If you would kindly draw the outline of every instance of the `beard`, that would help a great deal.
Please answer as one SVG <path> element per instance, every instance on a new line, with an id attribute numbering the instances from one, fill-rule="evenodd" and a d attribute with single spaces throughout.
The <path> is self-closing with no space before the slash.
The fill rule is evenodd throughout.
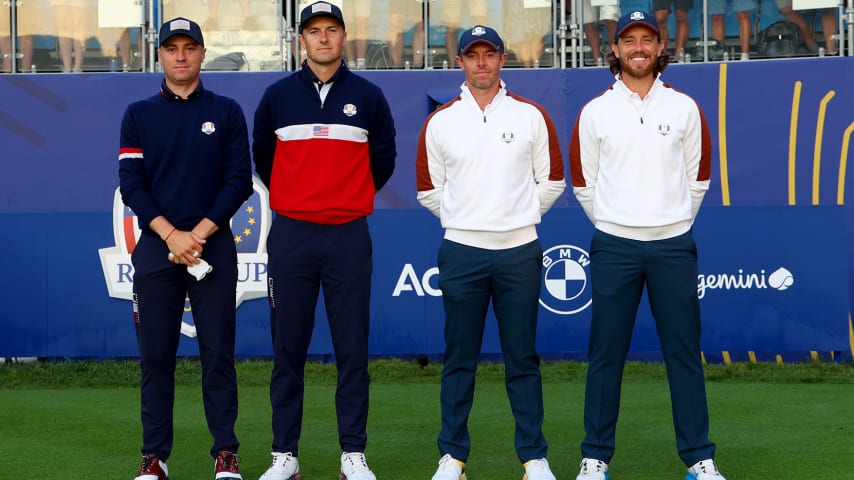
<path id="1" fill-rule="evenodd" d="M 651 56 L 649 63 L 644 66 L 639 66 L 630 60 L 626 60 L 624 57 L 620 57 L 619 60 L 621 67 L 621 71 L 623 75 L 628 75 L 634 78 L 644 78 L 653 74 L 655 67 L 658 62 L 658 56 Z"/>

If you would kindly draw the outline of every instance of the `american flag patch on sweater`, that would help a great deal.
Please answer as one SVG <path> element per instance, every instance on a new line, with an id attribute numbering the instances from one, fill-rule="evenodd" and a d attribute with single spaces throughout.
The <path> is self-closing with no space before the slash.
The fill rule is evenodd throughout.
<path id="1" fill-rule="evenodd" d="M 325 137 L 329 135 L 329 127 L 325 125 L 317 125 L 313 126 L 313 136 L 321 136 Z"/>

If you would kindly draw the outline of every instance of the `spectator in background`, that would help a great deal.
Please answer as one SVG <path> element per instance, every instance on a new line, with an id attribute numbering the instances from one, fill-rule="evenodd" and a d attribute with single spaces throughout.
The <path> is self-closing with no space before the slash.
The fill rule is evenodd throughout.
<path id="1" fill-rule="evenodd" d="M 420 0 L 390 0 L 389 8 L 390 12 L 389 29 L 389 50 L 393 66 L 398 67 L 402 66 L 405 47 L 404 35 L 408 24 L 412 22 L 413 32 L 411 64 L 412 68 L 422 68 L 424 56 L 424 37 L 423 4 Z"/>
<path id="2" fill-rule="evenodd" d="M 757 0 L 732 0 L 733 8 L 737 16 L 739 28 L 740 60 L 748 60 L 750 49 L 752 28 L 751 17 L 751 13 L 757 9 L 758 4 Z M 712 59 L 717 60 L 722 59 L 726 46 L 726 32 L 724 20 L 727 8 L 727 0 L 708 0 L 708 7 L 711 16 L 711 38 L 717 42 L 717 46 L 713 50 Z"/>
<path id="3" fill-rule="evenodd" d="M 525 69 L 537 65 L 543 53 L 545 35 L 549 33 L 551 26 L 551 7 L 526 6 L 524 2 L 517 0 L 504 0 L 502 14 L 504 21 L 504 30 L 508 50 L 512 51 Z"/>
<path id="4" fill-rule="evenodd" d="M 85 43 L 87 38 L 92 32 L 96 10 L 96 4 L 91 0 L 51 0 L 51 4 L 54 8 L 56 15 L 57 37 L 63 72 L 82 72 L 85 54 Z"/>
<path id="5" fill-rule="evenodd" d="M 444 26 L 445 30 L 447 55 L 449 68 L 454 68 L 456 61 L 458 45 L 459 31 L 462 21 L 463 5 L 466 4 L 471 23 L 483 25 L 487 25 L 487 0 L 436 0 L 439 10 L 439 16 L 440 24 Z"/>
<path id="6" fill-rule="evenodd" d="M 670 6 L 673 5 L 675 9 L 676 25 L 676 32 L 674 38 L 674 57 L 681 61 L 684 57 L 684 50 L 688 40 L 690 32 L 689 12 L 693 7 L 693 0 L 653 0 L 654 15 L 660 28 L 662 40 L 666 47 L 669 38 L 668 17 L 671 12 Z"/>
<path id="7" fill-rule="evenodd" d="M 342 0 L 344 18 L 353 19 L 350 23 L 351 27 L 347 31 L 348 40 L 345 46 L 345 58 L 349 69 L 364 70 L 366 67 L 366 59 L 368 50 L 369 28 L 369 21 L 371 5 L 371 0 Z"/>
<path id="8" fill-rule="evenodd" d="M 227 17 L 223 18 L 220 7 L 238 3 L 233 1 L 224 3 L 220 0 L 163 0 L 163 17 L 168 18 L 179 16 L 195 18 L 206 18 L 203 25 L 204 30 L 208 33 L 225 29 L 232 29 L 255 30 L 259 29 L 258 20 L 252 13 L 251 0 L 239 0 L 240 15 L 235 22 Z"/>
<path id="9" fill-rule="evenodd" d="M 820 48 L 815 38 L 812 30 L 808 25 L 802 13 L 792 8 L 792 0 L 776 0 L 776 2 L 781 14 L 789 21 L 797 25 L 804 40 L 805 47 L 812 53 L 818 53 Z M 836 40 L 832 37 L 837 33 L 837 8 L 826 8 L 821 10 L 821 21 L 825 47 L 827 55 L 837 55 Z"/>
<path id="10" fill-rule="evenodd" d="M 599 28 L 599 21 L 606 27 L 607 37 L 609 40 L 614 38 L 617 20 L 620 18 L 620 9 L 619 5 L 616 1 L 612 4 L 597 6 L 594 7 L 591 0 L 583 0 L 582 5 L 582 21 L 584 24 L 585 35 L 591 50 L 591 57 L 596 65 L 604 65 L 601 46 L 602 40 Z M 613 44 L 610 49 L 613 50 Z"/>
<path id="11" fill-rule="evenodd" d="M 24 5 L 17 6 L 17 52 L 12 52 L 11 47 L 11 8 L 7 6 L 0 6 L 0 55 L 2 55 L 2 65 L 0 69 L 1 73 L 22 72 L 29 72 L 33 64 L 33 36 L 36 32 L 38 12 L 33 4 L 28 3 L 26 9 Z M 20 63 L 16 62 L 18 53 L 20 57 Z"/>
<path id="12" fill-rule="evenodd" d="M 138 29 L 134 28 L 98 28 L 96 31 L 96 36 L 102 48 L 103 56 L 110 58 L 111 63 L 110 67 L 112 71 L 115 61 L 115 69 L 121 69 L 128 72 L 131 68 L 132 57 L 131 42 L 131 29 L 138 34 Z"/>
<path id="13" fill-rule="evenodd" d="M 11 36 L 9 30 L 0 31 L 0 56 L 2 56 L 2 64 L 0 67 L 0 72 L 5 73 L 10 73 L 16 70 L 15 53 L 11 51 Z M 0 21 L 4 20 L 2 15 L 0 15 Z M 6 8 L 2 9 L 6 11 Z"/>
<path id="14" fill-rule="evenodd" d="M 258 30 L 259 26 L 257 20 L 252 14 L 250 0 L 240 0 L 240 5 L 243 22 L 242 27 L 243 30 Z M 221 1 L 219 0 L 209 0 L 209 13 L 207 21 L 205 23 L 205 30 L 211 31 L 220 29 L 219 20 L 219 9 Z"/>

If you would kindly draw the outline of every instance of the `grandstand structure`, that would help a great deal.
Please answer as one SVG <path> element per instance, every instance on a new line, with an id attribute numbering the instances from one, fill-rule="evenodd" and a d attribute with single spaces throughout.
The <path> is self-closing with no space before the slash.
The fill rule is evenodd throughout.
<path id="1" fill-rule="evenodd" d="M 297 68 L 302 57 L 298 33 L 298 12 L 307 0 L 20 0 L 0 5 L 0 53 L 5 73 L 37 73 L 73 71 L 157 71 L 155 41 L 161 20 L 183 15 L 202 24 L 208 50 L 205 69 L 233 71 L 287 71 Z M 651 0 L 357 0 L 331 0 L 344 8 L 349 40 L 348 52 L 353 68 L 386 70 L 454 68 L 453 45 L 462 28 L 477 23 L 488 23 L 504 35 L 508 48 L 508 67 L 597 67 L 608 63 L 595 61 L 593 51 L 600 43 L 603 55 L 609 50 L 608 29 L 594 18 L 585 18 L 584 1 L 596 7 L 615 6 L 621 11 L 653 9 Z M 781 24 L 787 23 L 775 0 L 757 0 L 755 9 L 750 11 L 750 59 L 851 55 L 853 12 L 852 0 L 840 0 L 829 8 L 835 9 L 835 21 L 829 42 L 823 31 L 830 25 L 822 20 L 822 9 L 797 10 L 815 43 L 804 41 L 804 34 L 777 33 Z M 709 0 L 695 0 L 689 15 L 690 32 L 686 50 L 674 60 L 685 63 L 739 60 L 739 23 L 729 1 L 724 19 L 726 39 L 712 39 L 710 32 Z M 669 48 L 674 51 L 673 34 L 676 30 L 675 15 L 668 16 Z M 815 5 L 834 0 L 796 0 L 794 8 Z M 586 23 L 595 25 L 595 29 L 585 28 Z"/>

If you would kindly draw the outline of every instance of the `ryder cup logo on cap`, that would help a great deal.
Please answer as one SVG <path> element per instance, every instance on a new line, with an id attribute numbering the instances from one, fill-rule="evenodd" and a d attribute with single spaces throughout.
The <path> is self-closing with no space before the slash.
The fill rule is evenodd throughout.
<path id="1" fill-rule="evenodd" d="M 464 55 L 469 48 L 473 45 L 480 42 L 485 43 L 496 49 L 500 53 L 504 53 L 504 42 L 496 31 L 489 27 L 481 25 L 477 25 L 462 34 L 459 41 L 459 56 Z"/>
<path id="2" fill-rule="evenodd" d="M 640 11 L 633 11 L 620 18 L 615 32 L 614 41 L 616 43 L 625 30 L 636 25 L 642 25 L 654 31 L 660 39 L 660 32 L 658 24 L 655 18 L 648 13 Z"/>
<path id="3" fill-rule="evenodd" d="M 337 5 L 322 1 L 306 6 L 301 12 L 299 26 L 299 32 L 302 32 L 304 25 L 314 18 L 322 16 L 330 17 L 334 19 L 344 27 L 344 21 L 341 9 Z"/>
<path id="4" fill-rule="evenodd" d="M 160 29 L 159 40 L 160 47 L 170 38 L 176 35 L 184 35 L 190 37 L 203 47 L 204 42 L 200 26 L 197 23 L 182 17 L 178 17 L 164 23 Z"/>

